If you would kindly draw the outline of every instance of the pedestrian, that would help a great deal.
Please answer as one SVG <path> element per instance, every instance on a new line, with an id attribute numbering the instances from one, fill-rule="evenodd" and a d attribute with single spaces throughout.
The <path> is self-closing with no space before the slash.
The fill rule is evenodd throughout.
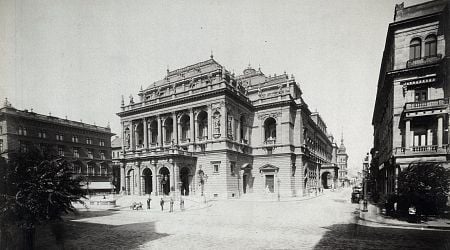
<path id="1" fill-rule="evenodd" d="M 147 208 L 149 211 L 150 207 L 151 200 L 150 196 L 147 200 Z"/>
<path id="2" fill-rule="evenodd" d="M 180 201 L 180 210 L 183 211 L 184 211 L 184 200 L 181 196 Z"/>
<path id="3" fill-rule="evenodd" d="M 170 211 L 168 212 L 173 212 L 173 209 L 174 201 L 172 196 L 170 199 Z"/>
<path id="4" fill-rule="evenodd" d="M 161 198 L 160 204 L 161 208 L 161 211 L 163 211 L 164 205 L 164 200 L 162 196 Z"/>

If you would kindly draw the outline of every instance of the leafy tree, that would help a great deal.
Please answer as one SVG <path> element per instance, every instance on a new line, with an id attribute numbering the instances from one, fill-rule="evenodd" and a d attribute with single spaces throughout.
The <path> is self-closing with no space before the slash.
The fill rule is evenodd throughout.
<path id="1" fill-rule="evenodd" d="M 448 195 L 450 188 L 450 170 L 443 167 L 440 163 L 425 162 L 415 163 L 409 165 L 408 168 L 401 172 L 398 177 L 399 210 L 407 215 L 409 207 L 414 206 L 418 215 L 440 214 L 445 209 Z"/>
<path id="2" fill-rule="evenodd" d="M 34 245 L 34 233 L 36 225 L 46 222 L 54 222 L 62 220 L 61 215 L 76 211 L 71 202 L 80 202 L 80 199 L 84 197 L 79 177 L 74 177 L 71 173 L 71 165 L 64 159 L 55 157 L 49 154 L 45 154 L 32 146 L 28 152 L 24 153 L 12 153 L 9 158 L 6 173 L 6 191 L 0 195 L 0 222 L 10 224 L 15 224 L 24 229 L 24 243 L 26 249 L 32 249 Z"/>

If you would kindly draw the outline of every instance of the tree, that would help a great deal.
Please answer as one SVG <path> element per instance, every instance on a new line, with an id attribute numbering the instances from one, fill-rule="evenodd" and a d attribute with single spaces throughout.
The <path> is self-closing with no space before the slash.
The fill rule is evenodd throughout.
<path id="1" fill-rule="evenodd" d="M 65 160 L 42 152 L 36 148 L 31 147 L 29 151 L 24 153 L 11 153 L 8 161 L 6 173 L 6 191 L 0 197 L 0 222 L 10 224 L 15 224 L 23 229 L 25 249 L 33 249 L 34 243 L 34 234 L 36 225 L 46 222 L 54 222 L 62 220 L 61 215 L 76 211 L 71 202 L 81 202 L 80 199 L 84 197 L 81 187 L 81 178 L 73 176 L 71 172 L 71 165 Z"/>
<path id="2" fill-rule="evenodd" d="M 450 188 L 450 170 L 443 167 L 440 163 L 424 162 L 413 163 L 408 166 L 408 168 L 401 172 L 398 177 L 398 187 L 399 200 L 398 209 L 405 214 L 407 214 L 408 208 L 412 206 L 416 208 L 417 215 L 423 215 L 440 214 L 445 209 L 448 195 Z"/>

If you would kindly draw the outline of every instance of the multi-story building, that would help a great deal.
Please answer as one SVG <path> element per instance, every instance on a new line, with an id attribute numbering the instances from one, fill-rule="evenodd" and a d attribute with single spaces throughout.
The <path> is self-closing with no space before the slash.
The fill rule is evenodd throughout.
<path id="1" fill-rule="evenodd" d="M 166 76 L 139 92 L 137 102 L 131 97 L 127 106 L 122 98 L 121 110 L 118 114 L 122 124 L 122 149 L 124 153 L 122 160 L 121 175 L 122 190 L 129 194 L 168 194 L 175 190 L 185 195 L 196 193 L 205 193 L 212 197 L 229 198 L 251 193 L 277 193 L 284 196 L 292 196 L 303 195 L 320 186 L 320 165 L 330 163 L 332 159 L 332 145 L 326 131 L 326 126 L 318 114 L 311 114 L 307 105 L 302 98 L 302 92 L 294 77 L 286 74 L 267 76 L 259 69 L 247 68 L 238 76 L 228 71 L 212 58 L 174 71 L 167 70 Z"/>
<path id="2" fill-rule="evenodd" d="M 112 134 L 109 127 L 102 127 L 52 116 L 39 114 L 32 111 L 16 109 L 6 100 L 2 108 L 0 108 L 0 153 L 7 159 L 10 152 L 19 151 L 25 152 L 31 147 L 36 147 L 44 151 L 55 154 L 68 160 L 72 165 L 74 174 L 83 176 L 85 185 L 83 186 L 90 194 L 102 192 L 111 192 L 113 188 L 110 181 L 111 173 L 111 138 Z"/>
<path id="3" fill-rule="evenodd" d="M 113 184 L 115 188 L 115 192 L 118 193 L 121 191 L 120 182 L 120 172 L 121 160 L 123 157 L 122 144 L 122 140 L 123 139 L 118 136 L 114 136 L 111 141 L 112 161 L 112 179 L 113 177 L 112 184 Z"/>
<path id="4" fill-rule="evenodd" d="M 342 135 L 341 142 L 341 143 L 337 151 L 337 157 L 338 172 L 339 174 L 338 179 L 339 185 L 342 187 L 346 187 L 344 186 L 349 185 L 348 171 L 347 167 L 348 159 L 348 155 L 346 152 L 346 148 L 343 142 L 343 137 Z"/>
<path id="5" fill-rule="evenodd" d="M 402 4 L 395 6 L 394 21 L 389 25 L 379 78 L 376 100 L 372 123 L 374 127 L 374 146 L 371 152 L 372 156 L 371 175 L 375 176 L 374 185 L 374 191 L 386 194 L 396 192 L 396 180 L 398 173 L 412 162 L 423 161 L 443 162 L 447 166 L 449 155 L 448 146 L 450 133 L 448 131 L 450 125 L 449 121 L 450 69 L 449 57 L 450 53 L 450 23 L 449 0 L 439 0 L 406 7 Z"/>

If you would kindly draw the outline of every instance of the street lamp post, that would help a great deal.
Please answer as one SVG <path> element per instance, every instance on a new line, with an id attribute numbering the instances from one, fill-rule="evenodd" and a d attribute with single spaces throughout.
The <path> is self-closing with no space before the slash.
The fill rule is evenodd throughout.
<path id="1" fill-rule="evenodd" d="M 362 212 L 366 212 L 368 211 L 367 206 L 367 182 L 368 174 L 369 158 L 369 154 L 368 152 L 365 158 L 364 157 L 363 168 L 363 207 Z"/>

